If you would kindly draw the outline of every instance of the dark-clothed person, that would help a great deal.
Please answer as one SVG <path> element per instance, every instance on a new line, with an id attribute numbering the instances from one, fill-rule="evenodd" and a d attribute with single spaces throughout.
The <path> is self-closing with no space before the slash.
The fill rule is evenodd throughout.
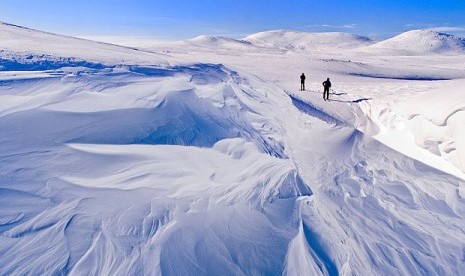
<path id="1" fill-rule="evenodd" d="M 328 100 L 329 100 L 329 92 L 331 85 L 330 79 L 328 77 L 327 80 L 322 83 L 323 87 L 324 87 L 323 98 L 325 101 Z"/>
<path id="2" fill-rule="evenodd" d="M 301 76 L 300 75 L 301 83 L 301 91 L 305 90 L 305 80 L 306 78 L 303 72 Z"/>

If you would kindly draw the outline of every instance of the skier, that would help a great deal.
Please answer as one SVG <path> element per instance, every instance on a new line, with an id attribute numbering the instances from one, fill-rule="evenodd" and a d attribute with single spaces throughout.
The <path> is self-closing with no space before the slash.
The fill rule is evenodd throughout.
<path id="1" fill-rule="evenodd" d="M 329 90 L 331 86 L 331 83 L 329 78 L 327 78 L 327 80 L 322 83 L 323 87 L 324 87 L 323 98 L 326 102 L 327 99 L 329 102 Z"/>
<path id="2" fill-rule="evenodd" d="M 301 91 L 304 91 L 305 89 L 305 80 L 306 78 L 303 72 L 301 76 L 300 75 L 301 83 Z"/>

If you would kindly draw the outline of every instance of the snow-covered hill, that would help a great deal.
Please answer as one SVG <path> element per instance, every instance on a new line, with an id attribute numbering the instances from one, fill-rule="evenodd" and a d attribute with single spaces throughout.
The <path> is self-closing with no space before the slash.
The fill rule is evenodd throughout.
<path id="1" fill-rule="evenodd" d="M 249 36 L 243 39 L 257 46 L 277 48 L 283 50 L 305 50 L 309 51 L 316 50 L 324 50 L 329 51 L 333 49 L 347 49 L 356 48 L 372 44 L 372 40 L 366 37 L 352 34 L 335 32 L 325 33 L 312 33 L 289 31 L 278 30 L 274 31 L 261 32 Z"/>
<path id="2" fill-rule="evenodd" d="M 160 54 L 138 50 L 130 47 L 126 47 L 65 36 L 38 31 L 18 26 L 0 22 L 0 47 L 1 55 L 0 66 L 4 66 L 4 70 L 14 68 L 23 69 L 22 64 L 35 64 L 37 69 L 57 68 L 65 66 L 70 64 L 78 66 L 82 65 L 87 66 L 101 67 L 102 63 L 108 65 L 134 64 L 143 65 L 158 65 L 163 66 L 167 65 L 166 56 Z"/>
<path id="3" fill-rule="evenodd" d="M 219 36 L 210 36 L 204 35 L 191 39 L 167 44 L 154 41 L 153 46 L 146 49 L 156 49 L 161 46 L 167 50 L 171 47 L 172 48 L 199 49 L 197 48 L 217 50 L 222 50 L 222 54 L 227 54 L 226 50 L 235 52 L 250 53 L 250 52 L 257 53 L 269 52 L 273 53 L 292 52 L 332 51 L 333 50 L 354 49 L 372 44 L 375 42 L 367 37 L 353 34 L 336 32 L 328 33 L 312 33 L 280 30 L 262 32 L 250 35 L 242 39 L 236 39 Z M 127 40 L 123 42 L 127 45 Z"/>
<path id="4" fill-rule="evenodd" d="M 283 57 L 282 53 L 254 47 L 256 51 L 226 56 L 210 47 L 180 47 L 161 59 L 155 48 L 148 52 L 49 34 L 3 24 L 10 36 L 0 40 L 1 60 L 24 58 L 22 51 L 55 62 L 55 67 L 39 68 L 23 62 L 21 69 L 5 62 L 0 78 L 0 275 L 51 274 L 96 275 L 400 275 L 459 275 L 464 270 L 465 226 L 465 182 L 459 169 L 451 163 L 462 159 L 461 126 L 462 103 L 459 89 L 453 91 L 455 111 L 447 110 L 451 103 L 445 98 L 439 103 L 435 89 L 445 83 L 354 76 L 347 68 L 348 61 L 317 59 L 319 63 L 301 63 L 309 52 Z M 442 144 L 438 146 L 440 157 L 421 147 L 421 141 L 433 140 L 417 128 L 416 119 L 439 125 L 440 129 L 428 128 Z M 318 71 L 327 62 L 326 71 L 320 74 L 336 76 L 330 102 L 320 101 Z M 308 90 L 300 92 L 293 88 L 301 71 L 308 72 Z M 387 70 L 380 61 L 361 60 L 356 66 Z M 442 68 L 450 76 L 461 71 L 452 64 Z M 433 103 L 442 107 L 435 112 L 424 111 Z M 406 99 L 410 102 L 395 109 L 392 104 Z M 418 147 L 405 136 L 418 136 Z M 448 80 L 448 85 L 462 85 L 460 80 Z M 36 47 L 29 43 L 34 39 L 43 43 Z M 112 50 L 129 57 L 123 61 Z M 201 37 L 199 43 L 217 43 Z M 23 35 L 16 43 L 9 38 Z M 95 51 L 87 52 L 85 47 L 97 47 Z M 65 45 L 69 48 L 55 49 L 56 45 Z M 422 103 L 410 110 L 412 103 Z"/>
<path id="5" fill-rule="evenodd" d="M 252 43 L 242 40 L 238 40 L 230 38 L 218 36 L 208 36 L 204 35 L 185 41 L 196 46 L 205 47 L 216 47 L 225 49 L 240 50 L 245 51 L 254 46 L 250 44 Z"/>
<path id="6" fill-rule="evenodd" d="M 428 55 L 433 54 L 458 53 L 465 54 L 465 39 L 463 38 L 448 34 L 438 32 L 431 30 L 413 30 L 401 34 L 388 40 L 382 41 L 370 46 L 366 47 L 366 50 L 389 55 Z"/>

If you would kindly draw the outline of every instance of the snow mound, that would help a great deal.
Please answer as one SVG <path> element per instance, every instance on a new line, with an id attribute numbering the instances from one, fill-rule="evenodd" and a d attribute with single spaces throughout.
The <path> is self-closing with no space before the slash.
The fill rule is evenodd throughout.
<path id="1" fill-rule="evenodd" d="M 372 44 L 372 40 L 367 37 L 353 34 L 337 32 L 319 33 L 311 33 L 291 31 L 275 30 L 277 31 L 270 31 L 262 32 L 248 36 L 243 39 L 257 46 L 277 48 L 283 50 L 306 50 L 310 51 L 318 49 L 320 50 L 343 49 L 347 49 L 356 48 Z"/>
<path id="2" fill-rule="evenodd" d="M 465 172 L 465 125 L 465 99 L 463 93 L 463 87 L 465 87 L 465 81 L 459 80 L 452 83 L 445 83 L 442 88 L 433 89 L 421 95 L 416 95 L 409 98 L 399 104 L 397 110 L 405 120 L 405 125 L 415 138 L 416 145 L 426 149 L 436 155 L 441 156 L 448 160 L 462 171 Z"/>
<path id="3" fill-rule="evenodd" d="M 423 55 L 434 54 L 457 53 L 465 53 L 465 39 L 463 38 L 448 34 L 438 32 L 431 30 L 413 30 L 401 34 L 392 38 L 367 47 L 364 49 L 371 51 L 392 55 Z"/>
<path id="4" fill-rule="evenodd" d="M 62 62 L 72 60 L 79 62 L 85 61 L 94 63 L 119 64 L 137 64 L 141 65 L 145 64 L 166 66 L 168 63 L 163 55 L 155 53 L 138 50 L 134 48 L 126 47 L 66 36 L 49 33 L 9 24 L 0 22 L 0 63 L 12 62 L 21 64 Z"/>

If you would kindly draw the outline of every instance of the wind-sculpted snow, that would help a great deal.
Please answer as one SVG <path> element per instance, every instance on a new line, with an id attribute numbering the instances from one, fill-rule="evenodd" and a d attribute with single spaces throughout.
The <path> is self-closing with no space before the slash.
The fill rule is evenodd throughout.
<path id="1" fill-rule="evenodd" d="M 326 113 L 310 103 L 303 100 L 293 95 L 291 95 L 292 103 L 293 101 L 294 106 L 303 112 L 309 115 L 320 119 L 330 124 L 341 125 L 343 125 L 348 126 L 348 125 L 334 117 Z"/>
<path id="2" fill-rule="evenodd" d="M 464 140 L 465 126 L 463 123 L 465 119 L 465 101 L 463 95 L 464 80 L 461 80 L 454 83 L 446 83 L 442 87 L 430 91 L 422 95 L 422 100 L 418 101 L 418 96 L 413 96 L 404 104 L 402 104 L 395 110 L 400 113 L 407 126 L 409 131 L 414 135 L 416 144 L 423 148 L 425 148 L 436 155 L 444 157 L 452 163 L 462 171 L 465 171 L 465 147 Z M 413 106 L 411 102 L 417 102 Z M 446 103 L 453 103 L 451 106 Z"/>
<path id="3" fill-rule="evenodd" d="M 30 136 L 22 137 L 28 145 L 31 138 L 37 143 L 43 142 L 40 137 L 54 136 L 57 142 L 128 144 L 132 143 L 188 145 L 210 147 L 218 141 L 226 138 L 243 137 L 256 142 L 263 151 L 275 156 L 285 157 L 283 145 L 275 139 L 282 127 L 266 120 L 260 112 L 267 112 L 250 107 L 251 100 L 245 97 L 256 97 L 251 101 L 269 101 L 243 84 L 234 85 L 230 82 L 242 81 L 234 72 L 226 73 L 220 66 L 206 65 L 202 67 L 195 66 L 190 69 L 183 67 L 169 69 L 145 68 L 137 69 L 133 67 L 123 75 L 116 69 L 112 73 L 92 74 L 85 77 L 70 75 L 65 71 L 62 78 L 43 79 L 35 80 L 33 84 L 26 82 L 20 85 L 15 81 L 3 83 L 4 90 L 21 87 L 24 91 L 46 81 L 48 87 L 25 95 L 9 94 L 1 96 L 10 100 L 3 103 L 3 109 L 0 114 L 7 117 L 8 121 L 17 121 L 19 125 L 29 126 Z M 3 125 L 6 133 L 14 133 L 17 129 L 15 124 Z M 30 109 L 30 113 L 17 112 Z M 41 125 L 46 120 L 47 126 Z M 42 93 L 45 89 L 49 93 Z"/>
<path id="4" fill-rule="evenodd" d="M 462 161 L 461 128 L 462 104 L 459 89 L 450 89 L 457 108 L 428 110 L 421 107 L 380 105 L 375 92 L 403 95 L 399 91 L 423 91 L 436 83 L 377 79 L 374 84 L 357 82 L 343 86 L 336 80 L 328 102 L 323 102 L 310 73 L 308 91 L 296 92 L 279 80 L 294 73 L 284 64 L 285 70 L 277 72 L 237 58 L 235 69 L 217 63 L 173 61 L 169 67 L 150 54 L 135 51 L 130 61 L 117 63 L 118 58 L 98 55 L 83 56 L 34 53 L 31 64 L 14 50 L 12 55 L 21 65 L 5 62 L 0 77 L 0 275 L 280 275 L 460 275 L 465 269 L 465 192 L 463 179 L 451 175 L 429 159 L 404 156 L 402 145 L 412 145 L 404 138 L 401 143 L 390 144 L 402 130 L 426 142 L 432 132 L 440 153 Z M 380 64 L 318 58 L 318 66 L 326 63 L 325 72 L 338 72 L 348 78 L 354 78 L 344 66 L 369 71 L 373 68 L 389 71 Z M 446 105 L 433 90 L 432 95 L 411 93 L 412 102 L 423 96 L 425 106 Z M 65 38 L 14 28 L 17 32 L 65 42 Z M 37 56 L 53 65 L 49 67 L 33 67 Z M 425 120 L 428 133 L 416 129 L 413 121 Z M 279 64 L 283 59 L 268 57 L 267 64 Z M 255 72 L 271 72 L 257 76 L 247 73 L 247 68 Z M 392 73 L 405 76 L 407 69 Z"/>
<path id="5" fill-rule="evenodd" d="M 284 147 L 272 137 L 278 137 L 285 130 L 278 124 L 264 120 L 263 113 L 271 107 L 272 100 L 248 86 L 248 81 L 237 74 L 217 65 L 196 65 L 167 69 L 133 68 L 78 74 L 61 69 L 59 74 L 20 82 L 16 79 L 2 82 L 2 97 L 9 100 L 2 105 L 0 124 L 2 128 L 2 194 L 9 203 L 1 211 L 1 229 L 2 274 L 51 273 L 131 274 L 143 271 L 176 273 L 189 271 L 188 267 L 173 265 L 172 249 L 187 246 L 184 242 L 174 245 L 170 237 L 184 236 L 186 226 L 192 227 L 190 220 L 201 221 L 210 217 L 211 225 L 205 224 L 190 240 L 195 243 L 213 237 L 208 233 L 224 222 L 218 215 L 228 220 L 237 219 L 240 226 L 247 219 L 262 221 L 245 232 L 250 242 L 238 242 L 234 237 L 225 246 L 236 245 L 227 251 L 229 255 L 237 254 L 242 260 L 229 259 L 233 270 L 280 271 L 290 235 L 267 220 L 263 208 L 277 200 L 291 200 L 303 195 L 311 195 L 311 190 L 301 179 L 293 162 L 285 158 Z M 270 255 L 271 259 L 261 264 L 243 257 L 243 245 Z M 271 236 L 263 241 L 252 241 L 257 230 Z M 217 235 L 237 234 L 235 230 L 217 229 Z M 266 245 L 265 241 L 281 235 L 276 245 Z M 224 251 L 210 271 L 222 268 L 220 264 Z M 162 237 L 159 230 L 175 226 Z M 215 242 L 210 254 L 222 248 Z M 209 265 L 200 258 L 196 267 Z"/>
<path id="6" fill-rule="evenodd" d="M 0 126 L 2 130 L 2 195 L 7 203 L 1 211 L 1 274 L 53 273 L 122 275 L 146 273 L 175 275 L 198 274 L 304 274 L 309 271 L 326 275 L 361 273 L 455 274 L 463 268 L 461 258 L 463 235 L 463 182 L 422 165 L 368 138 L 320 110 L 316 117 L 301 100 L 294 99 L 294 104 L 284 91 L 251 76 L 246 78 L 219 65 L 199 65 L 162 69 L 129 68 L 77 76 L 65 74 L 22 82 L 15 80 L 3 82 L 2 97 L 22 98 L 3 105 Z M 298 119 L 302 116 L 308 121 L 303 126 Z M 423 229 L 424 224 L 431 224 L 427 233 Z M 446 219 L 448 224 L 437 223 Z"/>
<path id="7" fill-rule="evenodd" d="M 361 266 L 369 263 L 371 268 L 365 268 L 365 274 L 454 275 L 463 269 L 463 262 L 460 257 L 463 249 L 461 228 L 463 229 L 461 213 L 464 207 L 463 200 L 463 182 L 446 176 L 414 161 L 405 160 L 398 163 L 398 153 L 390 152 L 374 141 L 358 145 L 349 162 L 354 165 L 351 170 L 342 169 L 338 172 L 332 171 L 327 175 L 332 175 L 334 185 L 325 185 L 322 189 L 323 193 L 315 192 L 315 201 L 308 203 L 317 209 L 303 215 L 311 217 L 309 227 L 315 233 L 321 235 L 318 243 L 326 242 L 326 252 L 331 252 L 331 260 L 340 270 L 342 274 L 352 274 L 357 263 Z M 447 217 L 446 229 L 439 230 L 439 223 L 428 224 L 427 230 L 424 227 L 425 221 L 440 217 Z M 332 207 L 321 207 L 317 199 L 322 195 L 321 202 L 336 204 Z M 350 252 L 354 241 L 362 254 Z M 411 178 L 411 175 L 419 175 L 425 172 L 427 176 Z M 319 228 L 324 224 L 332 226 L 325 230 Z M 335 227 L 333 217 L 340 222 L 339 226 Z M 437 260 L 444 260 L 449 265 L 441 265 Z M 453 225 L 457 225 L 456 229 L 449 229 Z M 433 188 L 431 182 L 439 185 Z M 370 158 L 366 158 L 368 152 L 370 152 Z M 331 263 L 325 267 L 331 269 Z M 332 231 L 334 236 L 328 235 Z M 356 260 L 351 257 L 357 255 Z"/>

